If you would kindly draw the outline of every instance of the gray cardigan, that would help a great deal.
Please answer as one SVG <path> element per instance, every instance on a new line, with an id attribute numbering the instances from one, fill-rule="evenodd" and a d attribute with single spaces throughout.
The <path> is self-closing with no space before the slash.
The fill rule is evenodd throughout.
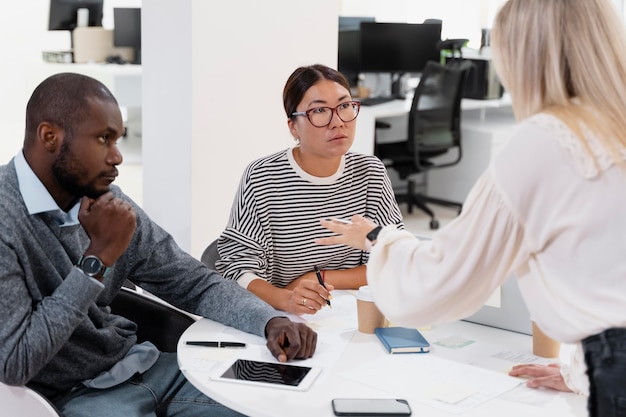
<path id="1" fill-rule="evenodd" d="M 20 193 L 14 164 L 12 160 L 8 165 L 0 166 L 0 363 L 0 381 L 13 385 L 27 385 L 50 397 L 65 393 L 83 380 L 92 378 L 121 359 L 136 341 L 136 325 L 123 317 L 110 314 L 109 304 L 127 279 L 181 308 L 251 333 L 263 336 L 267 320 L 281 314 L 233 281 L 225 279 L 179 248 L 172 237 L 155 223 L 115 185 L 111 187 L 115 195 L 129 201 L 137 212 L 137 227 L 129 247 L 116 263 L 112 272 L 103 281 L 105 288 L 101 288 L 74 266 L 88 245 L 89 239 L 80 225 L 60 228 L 48 214 L 29 215 Z"/>

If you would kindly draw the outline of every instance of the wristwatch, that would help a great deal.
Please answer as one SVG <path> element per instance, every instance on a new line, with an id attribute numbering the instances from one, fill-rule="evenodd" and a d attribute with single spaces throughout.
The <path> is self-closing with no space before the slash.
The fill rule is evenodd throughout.
<path id="1" fill-rule="evenodd" d="M 93 255 L 87 256 L 81 256 L 77 264 L 78 267 L 87 275 L 91 277 L 100 278 L 105 278 L 112 268 L 105 266 L 99 258 Z"/>
<path id="2" fill-rule="evenodd" d="M 378 235 L 382 229 L 382 226 L 378 225 L 367 234 L 366 237 L 365 245 L 368 251 L 372 249 L 371 248 L 376 241 Z"/>

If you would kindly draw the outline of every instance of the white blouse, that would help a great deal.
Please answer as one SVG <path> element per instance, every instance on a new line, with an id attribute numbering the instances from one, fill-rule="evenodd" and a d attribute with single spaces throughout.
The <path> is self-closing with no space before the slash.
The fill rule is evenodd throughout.
<path id="1" fill-rule="evenodd" d="M 391 321 L 407 325 L 418 326 L 447 322 L 467 317 L 479 309 L 494 290 L 506 280 L 510 272 L 514 272 L 532 318 L 550 337 L 571 344 L 612 327 L 626 327 L 626 155 L 623 149 L 621 162 L 616 165 L 589 131 L 584 131 L 596 161 L 586 153 L 581 142 L 558 118 L 541 113 L 518 125 L 505 147 L 475 185 L 467 198 L 460 216 L 435 233 L 432 241 L 420 241 L 408 232 L 385 228 L 379 235 L 368 262 L 367 277 L 376 302 Z M 586 381 L 569 381 L 568 385 L 578 391 L 584 391 Z M 584 378 L 584 369 L 577 369 L 578 378 Z M 583 362 L 579 356 L 574 362 Z"/>

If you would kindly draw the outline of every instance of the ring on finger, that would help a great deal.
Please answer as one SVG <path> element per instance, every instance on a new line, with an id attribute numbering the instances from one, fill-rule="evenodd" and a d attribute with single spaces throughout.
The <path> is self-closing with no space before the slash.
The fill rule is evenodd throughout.
<path id="1" fill-rule="evenodd" d="M 301 303 L 302 305 L 306 305 L 307 299 L 305 298 L 303 298 Z"/>

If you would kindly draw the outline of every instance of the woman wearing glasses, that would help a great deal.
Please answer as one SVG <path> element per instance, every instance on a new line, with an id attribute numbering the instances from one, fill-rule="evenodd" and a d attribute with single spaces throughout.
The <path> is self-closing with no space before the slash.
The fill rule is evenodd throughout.
<path id="1" fill-rule="evenodd" d="M 366 284 L 365 265 L 368 258 L 367 252 L 342 246 L 324 247 L 314 243 L 314 237 L 331 235 L 319 223 L 320 218 L 348 218 L 357 213 L 378 223 L 403 228 L 402 219 L 385 167 L 377 157 L 348 152 L 354 140 L 356 123 L 360 105 L 351 98 L 348 82 L 341 73 L 322 64 L 298 68 L 289 76 L 283 91 L 283 100 L 289 130 L 296 142 L 295 146 L 252 162 L 245 170 L 235 197 L 227 227 L 218 240 L 220 259 L 216 265 L 219 272 L 254 293 L 277 309 L 299 315 L 313 314 L 326 305 L 332 289 L 354 289 Z"/>

